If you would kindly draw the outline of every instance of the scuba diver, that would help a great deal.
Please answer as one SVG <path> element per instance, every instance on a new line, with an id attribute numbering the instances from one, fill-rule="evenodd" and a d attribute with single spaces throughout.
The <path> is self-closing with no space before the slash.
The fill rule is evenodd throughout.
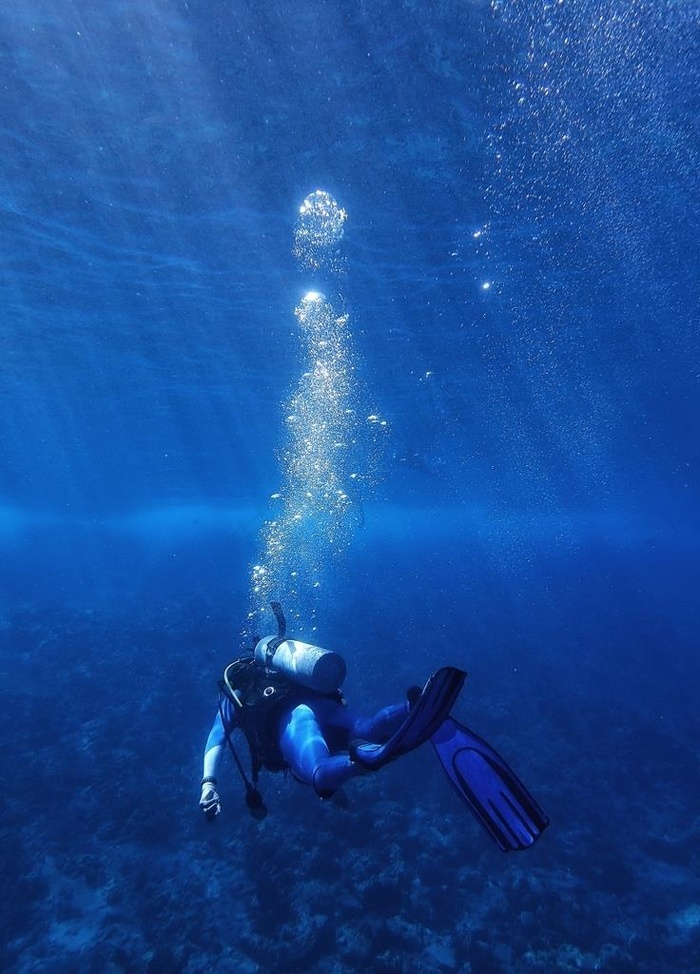
<path id="1" fill-rule="evenodd" d="M 359 717 L 346 703 L 339 689 L 346 675 L 345 661 L 338 654 L 286 637 L 286 623 L 279 603 L 270 603 L 278 624 L 278 634 L 259 639 L 253 651 L 226 666 L 220 684 L 219 708 L 205 748 L 199 805 L 208 821 L 214 821 L 222 809 L 215 776 L 227 744 L 246 788 L 246 803 L 253 817 L 261 820 L 268 813 L 257 785 L 260 769 L 290 772 L 295 779 L 312 787 L 321 799 L 328 799 L 353 777 L 373 772 L 430 739 L 441 764 L 456 792 L 503 851 L 523 850 L 534 844 L 550 820 L 500 755 L 490 745 L 450 716 L 467 674 L 449 665 L 436 671 L 422 688 L 410 688 L 405 703 L 387 706 L 370 718 Z M 237 727 L 246 737 L 251 757 L 251 778 L 247 775 L 230 738 Z"/>

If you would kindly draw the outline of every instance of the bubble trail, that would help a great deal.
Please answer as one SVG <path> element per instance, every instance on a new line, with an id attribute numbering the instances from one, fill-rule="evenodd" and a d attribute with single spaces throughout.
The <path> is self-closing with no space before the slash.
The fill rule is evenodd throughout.
<path id="1" fill-rule="evenodd" d="M 347 214 L 329 193 L 322 190 L 317 190 L 306 197 L 299 209 L 299 216 L 295 232 L 293 252 L 303 270 L 317 270 L 329 264 L 331 270 L 336 273 L 341 269 L 342 257 L 338 248 L 343 237 Z"/>
<path id="2" fill-rule="evenodd" d="M 251 571 L 251 604 L 248 621 L 251 632 L 260 622 L 267 603 L 273 599 L 282 601 L 288 618 L 298 633 L 312 632 L 326 574 L 334 559 L 348 546 L 356 521 L 348 485 L 355 475 L 351 466 L 351 455 L 357 440 L 357 411 L 355 407 L 354 358 L 348 319 L 324 293 L 308 290 L 294 310 L 302 338 L 304 370 L 286 408 L 286 435 L 281 457 L 282 488 L 272 496 L 273 512 L 261 531 L 261 556 Z M 336 275 L 340 255 L 338 246 L 343 236 L 347 214 L 327 192 L 319 190 L 307 197 L 301 205 L 294 238 L 294 252 L 303 270 L 327 268 Z"/>

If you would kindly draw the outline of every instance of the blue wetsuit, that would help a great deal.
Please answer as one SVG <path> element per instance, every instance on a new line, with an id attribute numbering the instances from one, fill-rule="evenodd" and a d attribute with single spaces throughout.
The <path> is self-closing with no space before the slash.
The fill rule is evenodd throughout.
<path id="1" fill-rule="evenodd" d="M 347 752 L 350 740 L 359 739 L 378 744 L 385 742 L 404 721 L 408 711 L 405 703 L 385 707 L 371 718 L 362 718 L 346 705 L 332 698 L 311 696 L 306 702 L 299 702 L 298 698 L 281 709 L 278 726 L 278 742 L 281 755 L 294 776 L 303 783 L 312 785 L 320 796 L 328 797 L 346 781 L 365 770 L 352 760 Z M 212 727 L 206 745 L 205 752 L 224 743 L 226 735 L 220 711 Z M 221 705 L 229 734 L 237 725 L 235 710 L 227 697 Z"/>

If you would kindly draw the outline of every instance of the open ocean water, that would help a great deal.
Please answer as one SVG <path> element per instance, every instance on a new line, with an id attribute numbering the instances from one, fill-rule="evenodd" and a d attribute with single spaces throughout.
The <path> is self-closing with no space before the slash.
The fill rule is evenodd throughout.
<path id="1" fill-rule="evenodd" d="M 0 391 L 1 868 L 0 971 L 16 974 L 531 974 L 538 972 L 693 974 L 700 969 L 700 656 L 700 316 L 700 4 L 694 0 L 277 0 L 65 0 L 5 0 L 0 9 Z M 197 807 L 203 745 L 216 709 L 218 678 L 253 633 L 275 628 L 265 601 L 282 599 L 294 633 L 342 653 L 348 661 L 347 698 L 368 714 L 448 662 L 470 671 L 457 714 L 503 752 L 551 817 L 551 826 L 530 851 L 504 856 L 452 794 L 428 746 L 347 786 L 348 808 L 322 802 L 288 776 L 262 775 L 268 817 L 260 824 L 248 816 L 233 763 L 221 769 L 222 815 L 210 826 Z M 326 201 L 321 213 L 299 211 L 308 198 Z"/>

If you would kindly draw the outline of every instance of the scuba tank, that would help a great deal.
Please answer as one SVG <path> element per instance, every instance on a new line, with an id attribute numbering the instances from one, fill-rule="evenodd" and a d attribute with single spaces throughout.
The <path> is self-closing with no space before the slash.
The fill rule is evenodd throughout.
<path id="1" fill-rule="evenodd" d="M 284 639 L 280 642 L 278 636 L 268 636 L 259 640 L 255 648 L 255 659 L 260 663 L 281 673 L 293 682 L 321 693 L 331 693 L 342 685 L 347 671 L 344 659 L 337 653 L 294 639 Z"/>
<path id="2" fill-rule="evenodd" d="M 277 670 L 293 682 L 321 693 L 331 693 L 341 686 L 346 676 L 347 669 L 345 661 L 339 654 L 299 640 L 285 638 L 286 625 L 279 603 L 270 603 L 278 622 L 279 630 L 277 636 L 266 636 L 259 640 L 255 648 L 254 655 L 256 660 L 267 668 Z"/>

